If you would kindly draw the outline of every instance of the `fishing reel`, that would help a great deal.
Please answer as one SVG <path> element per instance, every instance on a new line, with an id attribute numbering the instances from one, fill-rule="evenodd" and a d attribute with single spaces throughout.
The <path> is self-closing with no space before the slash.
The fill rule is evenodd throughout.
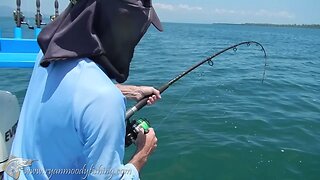
<path id="1" fill-rule="evenodd" d="M 137 120 L 132 120 L 134 121 L 127 120 L 126 130 L 125 143 L 125 147 L 127 147 L 134 143 L 141 128 L 144 130 L 144 134 L 147 134 L 149 131 L 149 129 L 151 126 L 150 122 L 145 118 L 140 118 Z"/>
<path id="2" fill-rule="evenodd" d="M 28 22 L 25 22 L 25 17 L 20 9 L 21 4 L 21 0 L 17 0 L 16 2 L 17 6 L 17 9 L 13 11 L 13 17 L 17 27 L 20 28 L 23 24 L 28 26 L 29 29 L 34 29 L 33 25 L 32 27 Z"/>
<path id="3" fill-rule="evenodd" d="M 15 22 L 17 26 L 17 27 L 21 27 L 21 25 L 28 25 L 26 26 L 30 29 L 34 29 L 33 25 L 32 27 L 28 22 L 25 22 L 25 17 L 21 11 L 13 11 L 13 17 Z"/>
<path id="4" fill-rule="evenodd" d="M 13 16 L 14 20 L 16 23 L 17 25 L 18 23 L 23 24 L 24 23 L 25 17 L 21 11 L 13 11 Z"/>

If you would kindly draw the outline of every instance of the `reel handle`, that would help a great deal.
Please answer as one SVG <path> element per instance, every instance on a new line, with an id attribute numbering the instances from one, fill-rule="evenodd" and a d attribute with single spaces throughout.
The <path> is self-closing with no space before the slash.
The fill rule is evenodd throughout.
<path id="1" fill-rule="evenodd" d="M 145 118 L 139 118 L 138 120 L 134 120 L 130 122 L 128 119 L 126 129 L 125 143 L 125 147 L 127 147 L 134 143 L 139 133 L 141 128 L 144 130 L 144 134 L 147 134 L 149 131 L 149 129 L 151 126 L 150 122 Z"/>

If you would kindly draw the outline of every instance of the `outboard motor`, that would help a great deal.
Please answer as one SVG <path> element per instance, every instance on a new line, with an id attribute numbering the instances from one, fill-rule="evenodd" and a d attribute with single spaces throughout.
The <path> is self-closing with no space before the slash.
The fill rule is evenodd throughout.
<path id="1" fill-rule="evenodd" d="M 19 117 L 20 109 L 18 101 L 16 97 L 9 92 L 7 91 L 0 91 L 0 179 L 2 179 L 3 171 L 3 167 L 6 162 L 9 158 L 11 147 L 16 130 Z"/>

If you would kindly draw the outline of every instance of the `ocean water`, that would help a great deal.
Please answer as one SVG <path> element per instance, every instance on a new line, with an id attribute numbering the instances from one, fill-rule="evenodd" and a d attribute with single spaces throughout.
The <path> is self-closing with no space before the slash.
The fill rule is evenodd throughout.
<path id="1" fill-rule="evenodd" d="M 164 92 L 160 101 L 154 105 L 143 109 L 134 117 L 145 117 L 149 119 L 157 134 L 158 140 L 158 147 L 154 153 L 149 159 L 141 174 L 141 179 L 221 179 L 226 180 L 241 179 L 245 180 L 276 179 L 282 180 L 287 179 L 320 179 L 320 50 L 320 29 L 312 29 L 288 27 L 271 27 L 216 24 L 187 24 L 163 23 L 165 31 L 161 33 L 151 28 L 136 48 L 129 78 L 126 84 L 147 85 L 158 87 L 165 83 L 201 60 L 229 46 L 242 41 L 252 40 L 260 42 L 265 48 L 267 52 L 267 67 L 264 66 L 263 54 L 258 46 L 240 46 L 236 52 L 231 50 L 214 59 L 214 66 L 203 65 L 177 82 Z M 18 97 L 20 104 L 22 103 L 31 73 L 31 69 L 0 69 L 0 89 L 10 91 Z M 12 36 L 12 29 L 14 25 L 11 19 L 2 19 L 0 21 L 0 28 L 4 37 Z M 134 150 L 133 146 L 126 150 L 126 160 L 130 159 Z M 33 37 L 33 32 L 27 30 L 25 37 Z M 262 84 L 264 68 L 267 72 Z M 128 107 L 134 103 L 129 101 Z"/>

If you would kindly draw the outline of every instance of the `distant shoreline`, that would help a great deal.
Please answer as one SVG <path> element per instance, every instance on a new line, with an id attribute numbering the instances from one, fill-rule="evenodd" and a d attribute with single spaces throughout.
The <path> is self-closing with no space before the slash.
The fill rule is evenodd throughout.
<path id="1" fill-rule="evenodd" d="M 272 27 L 285 27 L 302 28 L 319 29 L 320 29 L 320 24 L 281 24 L 263 23 L 225 23 L 221 22 L 211 23 L 203 23 L 185 22 L 175 22 L 165 21 L 162 23 L 170 23 L 187 24 L 201 24 L 222 25 L 237 25 L 254 26 Z"/>
<path id="2" fill-rule="evenodd" d="M 233 23 L 235 24 L 231 23 L 213 23 L 211 24 L 216 24 L 233 25 L 238 25 L 255 26 L 272 27 L 285 27 L 302 28 L 307 28 L 316 29 L 320 29 L 320 24 L 276 24 L 260 23 L 243 23 L 239 24 Z"/>
<path id="3" fill-rule="evenodd" d="M 241 25 L 248 25 L 263 26 L 278 27 L 294 27 L 309 28 L 313 28 L 320 29 L 320 24 L 277 24 L 261 23 L 245 23 Z"/>

